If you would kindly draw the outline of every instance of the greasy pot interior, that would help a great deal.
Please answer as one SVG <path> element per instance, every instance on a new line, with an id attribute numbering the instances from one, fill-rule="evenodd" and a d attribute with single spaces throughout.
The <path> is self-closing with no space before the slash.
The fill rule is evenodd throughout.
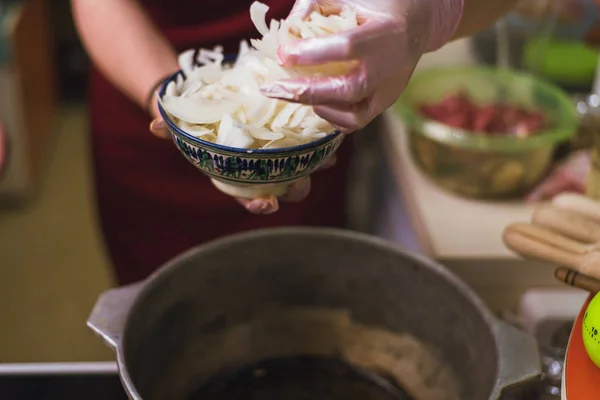
<path id="1" fill-rule="evenodd" d="M 461 400 L 487 399 L 495 381 L 497 368 L 497 350 L 489 324 L 468 291 L 442 268 L 375 239 L 342 231 L 306 229 L 280 229 L 239 236 L 201 247 L 180 257 L 148 284 L 131 311 L 123 340 L 124 359 L 133 385 L 144 400 L 186 400 L 194 389 L 216 371 L 234 365 L 254 362 L 264 358 L 302 354 L 336 356 L 344 353 L 346 344 L 385 347 L 387 340 L 396 341 L 395 336 L 402 335 L 400 357 L 409 363 L 410 374 L 426 376 L 422 385 L 445 385 L 424 359 L 431 356 L 452 376 Z M 426 352 L 406 344 L 405 333 L 426 347 Z"/>

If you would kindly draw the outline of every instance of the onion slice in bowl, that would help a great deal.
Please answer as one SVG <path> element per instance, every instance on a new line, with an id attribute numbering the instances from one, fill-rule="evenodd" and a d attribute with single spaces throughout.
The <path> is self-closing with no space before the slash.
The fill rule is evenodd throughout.
<path id="1" fill-rule="evenodd" d="M 226 63 L 222 48 L 218 46 L 212 49 L 189 50 L 179 54 L 179 61 L 182 72 L 169 84 L 159 101 L 161 106 L 179 128 L 196 138 L 231 147 L 253 149 L 295 146 L 320 139 L 335 131 L 329 123 L 318 116 L 310 106 L 266 97 L 260 91 L 260 87 L 280 79 L 292 78 L 299 75 L 337 75 L 347 73 L 356 63 L 340 63 L 298 68 L 287 68 L 279 65 L 276 59 L 277 48 L 282 44 L 305 37 L 315 37 L 333 34 L 358 26 L 356 11 L 345 6 L 338 15 L 321 15 L 315 11 L 305 20 L 294 18 L 280 21 L 274 20 L 267 21 L 266 17 L 269 7 L 261 2 L 254 2 L 250 8 L 250 17 L 262 38 L 240 43 L 237 59 L 232 63 Z"/>

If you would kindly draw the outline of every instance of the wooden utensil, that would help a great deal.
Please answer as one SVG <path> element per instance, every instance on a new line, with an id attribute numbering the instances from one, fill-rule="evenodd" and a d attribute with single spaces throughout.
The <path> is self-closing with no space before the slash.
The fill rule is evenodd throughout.
<path id="1" fill-rule="evenodd" d="M 534 211 L 532 219 L 532 223 L 535 225 L 585 243 L 596 243 L 600 242 L 600 222 L 596 222 L 591 218 L 577 211 L 557 207 L 551 204 L 541 204 Z"/>
<path id="2" fill-rule="evenodd" d="M 596 222 L 600 222 L 600 203 L 582 194 L 576 193 L 563 193 L 556 196 L 552 199 L 552 205 L 562 209 L 577 212 L 587 217 L 592 219 Z"/>
<path id="3" fill-rule="evenodd" d="M 600 292 L 600 280 L 586 275 L 579 272 L 573 269 L 565 267 L 558 267 L 555 271 L 554 275 L 556 279 L 570 286 L 579 288 L 588 291 L 592 293 L 596 293 Z"/>
<path id="4" fill-rule="evenodd" d="M 581 273 L 600 280 L 600 251 L 594 251 L 595 247 L 593 245 L 585 244 L 563 236 L 544 228 L 525 223 L 515 223 L 506 227 L 503 234 L 503 241 L 508 248 L 524 257 L 571 268 Z"/>
<path id="5" fill-rule="evenodd" d="M 503 233 L 503 239 L 504 243 L 508 248 L 524 257 L 577 269 L 581 264 L 587 248 L 585 245 L 557 234 L 549 230 L 524 223 L 515 223 L 506 227 Z"/>
<path id="6" fill-rule="evenodd" d="M 545 244 L 571 252 L 581 254 L 587 253 L 593 249 L 593 245 L 585 244 L 562 235 L 550 230 L 534 225 L 527 223 L 516 223 L 509 225 L 509 229 L 516 231 L 522 234 Z"/>

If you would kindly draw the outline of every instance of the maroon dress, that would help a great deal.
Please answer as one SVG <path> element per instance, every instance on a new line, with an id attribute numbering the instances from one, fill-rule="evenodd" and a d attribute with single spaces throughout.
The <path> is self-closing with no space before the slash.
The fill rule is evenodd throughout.
<path id="1" fill-rule="evenodd" d="M 101 226 L 105 241 L 119 284 L 126 284 L 143 279 L 168 260 L 189 248 L 225 235 L 264 227 L 308 225 L 315 226 L 343 226 L 345 219 L 345 180 L 350 151 L 348 140 L 338 152 L 338 164 L 334 168 L 316 173 L 313 177 L 312 192 L 304 202 L 295 204 L 283 204 L 277 213 L 266 216 L 253 215 L 244 209 L 233 199 L 218 191 L 206 177 L 182 157 L 172 142 L 155 138 L 148 130 L 149 116 L 121 93 L 94 68 L 91 75 L 90 98 L 90 109 L 94 166 L 98 207 Z M 235 52 L 241 39 L 257 36 L 249 15 L 251 0 L 147 0 L 142 2 L 157 25 L 166 35 L 178 51 L 194 48 L 223 45 L 228 52 Z M 293 0 L 266 0 L 271 9 L 269 17 L 284 18 L 293 4 Z"/>

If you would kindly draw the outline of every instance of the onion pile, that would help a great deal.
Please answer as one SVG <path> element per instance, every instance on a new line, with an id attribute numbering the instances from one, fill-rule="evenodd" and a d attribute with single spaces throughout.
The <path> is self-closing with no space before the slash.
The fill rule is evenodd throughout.
<path id="1" fill-rule="evenodd" d="M 181 130 L 204 141 L 235 148 L 256 149 L 280 148 L 300 145 L 322 138 L 335 131 L 332 126 L 314 113 L 312 107 L 269 98 L 260 93 L 260 87 L 274 81 L 304 74 L 333 75 L 348 72 L 349 64 L 335 64 L 306 68 L 284 68 L 275 61 L 277 48 L 280 44 L 299 39 L 336 33 L 357 26 L 356 13 L 346 8 L 338 15 L 325 16 L 314 12 L 306 19 L 291 18 L 280 22 L 273 19 L 268 27 L 265 18 L 269 7 L 256 1 L 250 8 L 251 18 L 263 39 L 251 40 L 252 47 L 245 41 L 241 42 L 237 58 L 233 64 L 225 64 L 222 48 L 189 50 L 179 55 L 179 66 L 184 74 L 168 84 L 163 97 L 157 96 L 162 106 Z"/>

